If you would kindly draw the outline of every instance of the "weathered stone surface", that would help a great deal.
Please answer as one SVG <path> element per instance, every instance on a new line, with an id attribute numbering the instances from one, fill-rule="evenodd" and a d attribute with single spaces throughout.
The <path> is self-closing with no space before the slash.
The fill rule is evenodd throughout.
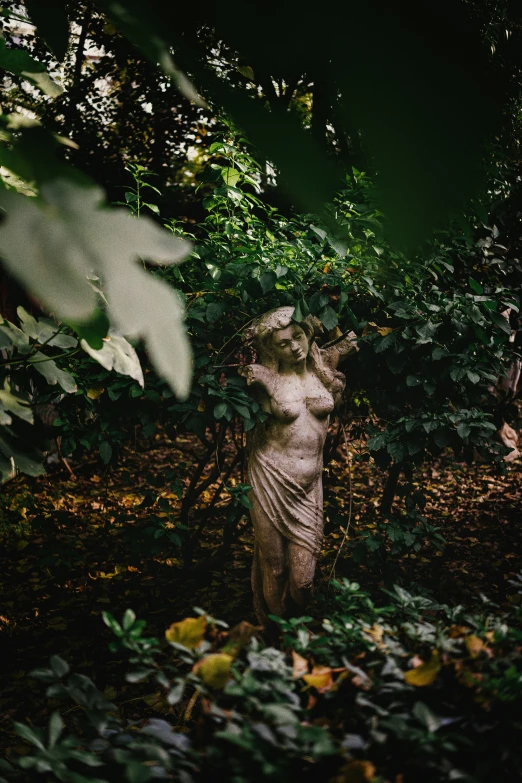
<path id="1" fill-rule="evenodd" d="M 281 307 L 266 313 L 247 330 L 245 338 L 252 341 L 260 363 L 240 369 L 268 418 L 249 434 L 247 445 L 248 457 L 248 482 L 253 486 L 251 515 L 256 538 L 252 580 L 255 610 L 259 620 L 265 625 L 268 613 L 285 617 L 304 612 L 311 595 L 317 559 L 320 553 L 323 535 L 323 502 L 322 483 L 323 449 L 331 415 L 343 391 L 346 379 L 336 368 L 341 358 L 356 349 L 355 335 L 351 333 L 329 347 L 321 350 L 315 342 L 313 325 L 310 321 L 292 322 L 294 307 Z"/>

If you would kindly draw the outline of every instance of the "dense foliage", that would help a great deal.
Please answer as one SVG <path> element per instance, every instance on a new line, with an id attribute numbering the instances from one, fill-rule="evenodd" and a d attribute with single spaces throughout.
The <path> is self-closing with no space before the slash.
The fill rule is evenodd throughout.
<path id="1" fill-rule="evenodd" d="M 16 732 L 32 749 L 14 765 L 2 763 L 3 780 L 33 780 L 50 773 L 64 783 L 170 779 L 184 782 L 228 779 L 240 783 L 259 780 L 329 779 L 345 783 L 361 781 L 488 781 L 500 773 L 507 780 L 516 780 L 522 772 L 519 738 L 522 676 L 518 651 L 521 641 L 519 609 L 508 616 L 495 614 L 486 600 L 482 613 L 470 614 L 461 606 L 445 606 L 397 587 L 387 594 L 388 604 L 377 606 L 358 584 L 344 580 L 337 584 L 318 630 L 309 631 L 310 616 L 282 622 L 283 651 L 261 644 L 255 627 L 244 622 L 229 631 L 227 625 L 202 611 L 168 627 L 163 641 L 145 636 L 145 622 L 128 609 L 121 624 L 107 612 L 103 618 L 115 634 L 114 651 L 122 645 L 129 653 L 130 667 L 125 679 L 140 693 L 144 683 L 155 688 L 155 709 L 165 716 L 149 720 L 144 726 L 126 725 L 118 718 L 118 709 L 86 676 L 72 672 L 63 658 L 52 656 L 49 667 L 36 670 L 30 675 L 44 683 L 55 708 L 46 731 L 17 723 Z M 70 704 L 66 726 L 58 711 Z"/>
<path id="2" fill-rule="evenodd" d="M 179 781 L 325 779 L 337 783 L 434 781 L 518 780 L 522 771 L 520 746 L 521 670 L 520 595 L 514 596 L 509 612 L 483 599 L 482 611 L 447 605 L 393 584 L 399 559 L 443 552 L 444 536 L 425 510 L 431 489 L 422 483 L 423 467 L 451 453 L 456 461 L 484 460 L 501 473 L 509 450 L 497 436 L 501 423 L 519 424 L 514 378 L 522 362 L 520 164 L 521 18 L 514 3 L 464 0 L 423 9 L 404 1 L 391 8 L 377 0 L 349 7 L 350 27 L 340 24 L 335 4 L 313 14 L 290 2 L 273 14 L 271 7 L 203 3 L 180 8 L 128 0 L 75 3 L 6 0 L 1 8 L 0 65 L 5 97 L 0 123 L 0 295 L 0 479 L 41 475 L 54 458 L 71 474 L 91 459 L 108 482 L 130 449 L 186 444 L 191 456 L 156 475 L 148 474 L 138 515 L 129 504 L 104 521 L 104 532 L 133 518 L 124 543 L 142 558 L 166 555 L 187 578 L 221 567 L 238 538 L 250 504 L 245 459 L 246 434 L 264 417 L 238 369 L 257 360 L 244 334 L 251 321 L 271 308 L 292 304 L 296 321 L 311 320 L 320 347 L 355 331 L 359 350 L 341 368 L 348 379 L 342 405 L 331 423 L 325 450 L 325 518 L 342 572 L 363 562 L 388 589 L 384 607 L 354 581 L 340 580 L 318 604 L 321 617 L 279 618 L 281 645 L 266 646 L 260 630 L 245 622 L 232 629 L 201 610 L 168 628 L 164 640 L 144 636 L 145 622 L 128 609 L 120 623 L 107 612 L 103 618 L 116 637 L 113 648 L 131 655 L 127 681 L 151 702 L 163 718 L 127 723 L 110 696 L 56 655 L 32 676 L 47 684 L 51 715 L 46 731 L 21 722 L 15 726 L 22 743 L 0 767 L 3 779 L 102 783 L 172 779 Z M 359 530 L 353 528 L 352 468 L 364 460 L 387 474 L 384 490 Z M 330 482 L 329 462 L 346 465 L 347 494 Z M 29 524 L 58 530 L 60 521 L 50 514 Z M 69 568 L 50 547 L 44 566 Z M 209 531 L 220 542 L 208 558 Z M 10 520 L 25 500 L 8 507 Z"/>
<path id="3" fill-rule="evenodd" d="M 231 131 L 211 147 L 212 158 L 201 186 L 208 217 L 192 230 L 197 250 L 183 266 L 154 272 L 186 293 L 186 320 L 194 351 L 195 382 L 187 402 L 174 401 L 171 390 L 148 371 L 144 390 L 131 378 L 113 376 L 86 358 L 74 358 L 70 366 L 80 391 L 62 402 L 55 432 L 62 437 L 62 451 L 73 456 L 85 448 L 98 450 L 105 463 L 114 460 L 126 439 L 135 437 L 134 427 L 150 438 L 161 422 L 171 436 L 184 431 L 194 432 L 204 449 L 193 474 L 186 478 L 181 523 L 185 562 L 192 561 L 201 527 L 191 528 L 190 519 L 201 495 L 221 476 L 222 484 L 207 505 L 211 513 L 229 480 L 244 464 L 244 433 L 253 427 L 260 413 L 236 368 L 254 359 L 251 348 L 242 342 L 242 331 L 253 318 L 272 307 L 294 304 L 297 319 L 314 316 L 318 341 L 324 343 L 353 328 L 357 332 L 360 350 L 347 364 L 347 395 L 339 421 L 349 428 L 350 440 L 365 435 L 369 447 L 356 458 L 366 460 L 371 453 L 379 467 L 407 473 L 448 446 L 461 456 L 478 450 L 483 458 L 501 460 L 507 449 L 495 442 L 497 398 L 491 392 L 518 353 L 511 341 L 512 327 L 502 313 L 510 307 L 516 333 L 520 291 L 507 250 L 503 248 L 497 225 L 463 235 L 458 229 L 433 241 L 422 257 L 409 258 L 390 249 L 383 236 L 384 219 L 376 206 L 371 181 L 356 170 L 332 207 L 348 239 L 347 247 L 313 216 L 284 217 L 258 199 L 258 167 L 244 142 Z M 426 539 L 440 546 L 440 537 L 421 513 L 424 497 L 405 483 L 400 490 L 407 498 L 405 513 L 382 522 L 371 537 L 358 543 L 356 557 L 382 560 L 388 551 L 419 550 Z M 240 494 L 248 488 L 243 478 L 231 494 L 227 526 L 230 536 L 249 502 Z M 135 171 L 138 185 L 126 193 L 133 210 L 145 208 L 136 193 L 148 183 L 145 171 Z M 342 524 L 343 514 L 336 511 L 334 499 L 330 517 Z M 330 448 L 343 438 L 339 427 Z M 184 229 L 174 222 L 169 225 L 177 233 Z M 175 481 L 185 477 L 181 468 Z"/>

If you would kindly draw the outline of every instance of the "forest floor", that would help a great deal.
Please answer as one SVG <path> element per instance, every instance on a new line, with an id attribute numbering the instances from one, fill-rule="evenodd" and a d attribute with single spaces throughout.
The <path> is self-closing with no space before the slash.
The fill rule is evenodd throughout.
<path id="1" fill-rule="evenodd" d="M 5 486 L 0 508 L 0 539 L 2 550 L 0 613 L 1 682 L 0 687 L 0 747 L 5 751 L 19 744 L 11 730 L 13 720 L 47 724 L 47 708 L 42 685 L 28 678 L 29 670 L 46 664 L 51 653 L 66 658 L 75 670 L 90 676 L 129 716 L 154 711 L 154 693 L 137 696 L 134 684 L 131 699 L 123 677 L 124 663 L 106 649 L 111 635 L 101 620 L 101 612 L 106 609 L 119 618 L 128 606 L 148 622 L 150 632 L 162 637 L 166 626 L 192 613 L 195 605 L 232 624 L 244 619 L 255 622 L 251 605 L 250 572 L 254 538 L 247 516 L 241 523 L 240 533 L 223 563 L 194 573 L 183 571 L 179 547 L 166 538 L 180 508 L 176 494 L 160 490 L 164 474 L 186 460 L 192 444 L 187 438 L 182 453 L 164 441 L 145 451 L 126 450 L 117 470 L 86 462 L 74 466 L 74 478 L 60 464 L 40 478 L 18 477 Z M 509 583 L 522 568 L 520 462 L 509 465 L 504 476 L 487 464 L 462 465 L 447 456 L 420 471 L 416 479 L 431 495 L 424 513 L 438 527 L 448 543 L 442 548 L 427 547 L 420 552 L 393 559 L 393 580 L 417 590 L 427 590 L 440 601 L 471 606 L 481 601 L 481 593 L 503 608 L 517 597 Z M 383 474 L 371 463 L 358 463 L 353 467 L 351 487 L 353 506 L 351 541 L 373 527 L 384 480 Z M 339 559 L 336 571 L 374 592 L 383 586 L 382 575 L 374 568 L 353 562 L 347 547 Z M 317 586 L 324 591 L 342 534 L 340 525 L 329 523 Z M 339 454 L 326 485 L 347 510 L 350 491 L 346 461 Z M 219 504 L 215 521 L 202 531 L 195 565 L 221 547 Z M 166 533 L 154 537 L 167 523 Z"/>

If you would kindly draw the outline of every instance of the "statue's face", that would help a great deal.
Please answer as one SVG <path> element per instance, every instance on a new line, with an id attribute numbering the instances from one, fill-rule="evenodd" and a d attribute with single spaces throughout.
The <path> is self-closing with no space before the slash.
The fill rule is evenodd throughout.
<path id="1" fill-rule="evenodd" d="M 308 339 L 302 328 L 296 324 L 291 324 L 290 326 L 280 329 L 274 331 L 272 335 L 273 356 L 280 361 L 289 364 L 296 364 L 306 359 L 309 349 Z"/>

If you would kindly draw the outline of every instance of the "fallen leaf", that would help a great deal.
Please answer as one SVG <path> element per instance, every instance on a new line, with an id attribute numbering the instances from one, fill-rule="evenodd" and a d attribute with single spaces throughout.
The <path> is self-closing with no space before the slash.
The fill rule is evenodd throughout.
<path id="1" fill-rule="evenodd" d="M 483 640 L 481 640 L 477 635 L 471 634 L 465 637 L 464 642 L 469 653 L 472 658 L 477 658 L 482 652 L 486 653 L 490 657 L 492 657 L 492 653 Z"/>
<path id="2" fill-rule="evenodd" d="M 168 642 L 175 642 L 184 646 L 190 649 L 194 649 L 199 645 L 203 638 L 207 624 L 204 615 L 197 618 L 192 618 L 188 617 L 179 622 L 173 624 L 166 630 L 165 635 Z"/>
<path id="3" fill-rule="evenodd" d="M 307 684 L 315 688 L 319 693 L 323 693 L 331 689 L 333 685 L 332 670 L 330 667 L 320 666 L 314 666 L 311 673 L 303 676 L 303 678 Z"/>
<path id="4" fill-rule="evenodd" d="M 193 672 L 199 676 L 205 684 L 213 688 L 219 689 L 223 689 L 230 677 L 230 670 L 233 659 L 231 655 L 224 653 L 212 653 L 196 663 L 193 668 Z"/>
<path id="5" fill-rule="evenodd" d="M 370 628 L 365 627 L 362 629 L 365 634 L 369 635 L 374 642 L 381 648 L 385 646 L 382 641 L 384 633 L 384 629 L 380 626 L 375 624 Z"/>
<path id="6" fill-rule="evenodd" d="M 303 657 L 294 651 L 292 650 L 293 667 L 293 671 L 292 675 L 294 679 L 297 679 L 307 674 L 308 674 L 308 661 Z"/>
<path id="7" fill-rule="evenodd" d="M 450 638 L 458 638 L 463 636 L 468 633 L 470 629 L 466 626 L 458 625 L 453 625 L 449 630 L 448 634 Z"/>
<path id="8" fill-rule="evenodd" d="M 367 760 L 354 760 L 341 767 L 340 774 L 333 779 L 333 783 L 366 783 L 366 781 L 372 781 L 376 774 L 376 768 L 373 763 Z"/>
<path id="9" fill-rule="evenodd" d="M 441 668 L 440 655 L 438 651 L 433 649 L 430 660 L 408 671 L 404 675 L 404 679 L 411 685 L 422 687 L 432 684 L 435 680 Z"/>

